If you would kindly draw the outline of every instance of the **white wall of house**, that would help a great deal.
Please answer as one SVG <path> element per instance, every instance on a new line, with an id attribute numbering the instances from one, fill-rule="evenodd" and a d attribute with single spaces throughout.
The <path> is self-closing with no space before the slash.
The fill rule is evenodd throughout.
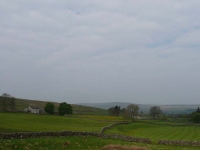
<path id="1" fill-rule="evenodd" d="M 27 108 L 23 110 L 26 112 L 36 113 L 39 114 L 40 109 L 38 108 L 35 109 L 30 106 Z"/>

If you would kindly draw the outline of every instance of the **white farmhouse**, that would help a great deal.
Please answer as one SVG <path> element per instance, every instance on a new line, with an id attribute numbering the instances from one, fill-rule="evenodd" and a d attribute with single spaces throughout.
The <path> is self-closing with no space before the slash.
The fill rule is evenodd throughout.
<path id="1" fill-rule="evenodd" d="M 33 106 L 29 106 L 28 108 L 24 109 L 25 112 L 36 113 L 38 114 L 43 112 L 43 110 L 41 108 Z"/>

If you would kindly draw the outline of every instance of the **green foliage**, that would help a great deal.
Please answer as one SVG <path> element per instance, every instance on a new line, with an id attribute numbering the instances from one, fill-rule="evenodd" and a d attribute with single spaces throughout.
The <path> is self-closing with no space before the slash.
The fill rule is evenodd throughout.
<path id="1" fill-rule="evenodd" d="M 150 112 L 149 112 L 151 117 L 155 118 L 154 119 L 158 118 L 158 116 L 163 112 L 159 109 L 161 108 L 157 106 L 154 106 L 150 108 Z"/>
<path id="2" fill-rule="evenodd" d="M 72 111 L 72 106 L 71 105 L 66 103 L 67 102 L 63 102 L 61 103 L 60 104 L 58 108 L 59 114 L 59 115 L 64 116 L 62 115 L 68 114 L 72 114 L 73 110 Z"/>
<path id="3" fill-rule="evenodd" d="M 125 119 L 131 119 L 131 121 L 134 121 L 137 116 L 138 116 L 139 110 L 139 106 L 134 104 L 131 104 L 126 107 L 124 115 L 123 115 Z"/>
<path id="4" fill-rule="evenodd" d="M 159 116 L 159 119 L 165 121 L 169 120 L 168 119 L 166 115 L 164 114 L 163 114 Z"/>
<path id="5" fill-rule="evenodd" d="M 193 116 L 193 122 L 196 123 L 200 123 L 200 113 L 195 113 Z"/>
<path id="6" fill-rule="evenodd" d="M 200 123 L 200 121 L 199 117 L 200 111 L 199 106 L 196 111 L 192 112 L 189 116 L 190 119 L 188 119 L 192 122 L 196 123 Z"/>
<path id="7" fill-rule="evenodd" d="M 11 111 L 15 110 L 16 102 L 15 98 L 10 95 L 11 94 L 4 93 L 4 95 L 3 93 L 1 97 L 0 95 L 0 110 L 5 111 Z"/>
<path id="8" fill-rule="evenodd" d="M 117 106 L 113 107 L 112 107 L 108 109 L 108 112 L 110 115 L 119 116 L 121 109 L 120 111 L 120 106 L 115 105 Z"/>
<path id="9" fill-rule="evenodd" d="M 200 108 L 198 107 L 196 111 L 196 113 L 200 113 Z"/>
<path id="10" fill-rule="evenodd" d="M 46 104 L 44 108 L 45 112 L 51 114 L 53 114 L 55 109 L 55 107 L 54 103 L 49 102 L 47 103 Z"/>

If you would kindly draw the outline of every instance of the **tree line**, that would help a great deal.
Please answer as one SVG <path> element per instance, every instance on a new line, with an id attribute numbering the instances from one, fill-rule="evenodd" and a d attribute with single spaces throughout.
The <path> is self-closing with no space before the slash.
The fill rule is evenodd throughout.
<path id="1" fill-rule="evenodd" d="M 198 106 L 197 110 L 191 113 L 191 117 L 193 122 L 196 123 L 200 123 L 200 108 Z"/>
<path id="2" fill-rule="evenodd" d="M 64 116 L 62 115 L 68 114 L 72 114 L 73 110 L 71 105 L 66 103 L 67 102 L 63 102 L 59 104 L 58 111 L 59 115 Z M 49 114 L 54 114 L 55 110 L 55 106 L 54 103 L 50 102 L 47 102 L 44 108 L 45 112 Z"/>
<path id="3" fill-rule="evenodd" d="M 122 108 L 121 110 L 120 106 L 117 106 L 117 105 L 113 107 L 110 107 L 108 110 L 109 115 L 118 116 L 121 114 L 124 118 L 128 118 L 132 120 L 133 122 L 137 116 L 138 118 L 138 116 L 143 114 L 142 110 L 139 114 L 139 106 L 135 104 L 131 104 L 129 105 L 125 108 Z M 160 108 L 161 107 L 156 106 L 154 106 L 150 108 L 149 113 L 149 114 L 152 118 L 157 119 L 162 112 Z"/>
<path id="4" fill-rule="evenodd" d="M 109 115 L 118 116 L 120 115 L 124 117 L 124 118 L 131 119 L 133 122 L 135 118 L 141 116 L 149 116 L 153 119 L 159 119 L 163 120 L 174 119 L 177 121 L 183 119 L 185 119 L 187 121 L 196 123 L 200 123 L 200 109 L 198 106 L 197 110 L 196 110 L 190 114 L 164 114 L 161 110 L 159 106 L 154 106 L 150 107 L 149 112 L 149 113 L 145 115 L 142 111 L 140 113 L 139 110 L 139 106 L 134 104 L 131 104 L 126 107 L 127 108 L 122 108 L 121 110 L 120 106 L 118 106 L 110 107 L 108 110 Z"/>
<path id="5" fill-rule="evenodd" d="M 0 111 L 12 111 L 16 110 L 16 101 L 15 97 L 11 96 L 10 94 L 4 93 L 0 96 Z M 73 110 L 71 105 L 66 103 L 67 102 L 63 102 L 59 104 L 58 111 L 59 115 L 64 116 L 62 115 L 68 114 L 72 114 Z M 44 108 L 45 112 L 49 114 L 54 114 L 55 110 L 55 106 L 54 103 L 50 102 L 47 102 Z"/>

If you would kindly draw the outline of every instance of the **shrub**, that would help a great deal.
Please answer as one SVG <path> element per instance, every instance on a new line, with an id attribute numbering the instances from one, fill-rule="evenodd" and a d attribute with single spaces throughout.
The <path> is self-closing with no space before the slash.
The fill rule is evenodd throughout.
<path id="1" fill-rule="evenodd" d="M 200 114 L 199 113 L 195 113 L 193 116 L 193 122 L 198 123 L 200 123 Z"/>
<path id="2" fill-rule="evenodd" d="M 72 114 L 72 110 L 73 112 L 72 107 L 71 105 L 66 103 L 67 102 L 63 102 L 61 103 L 60 104 L 58 108 L 59 114 L 59 115 L 64 116 L 62 115 L 68 114 Z"/>
<path id="3" fill-rule="evenodd" d="M 54 112 L 55 107 L 53 103 L 50 102 L 46 103 L 46 104 L 44 109 L 46 113 L 53 114 Z"/>

